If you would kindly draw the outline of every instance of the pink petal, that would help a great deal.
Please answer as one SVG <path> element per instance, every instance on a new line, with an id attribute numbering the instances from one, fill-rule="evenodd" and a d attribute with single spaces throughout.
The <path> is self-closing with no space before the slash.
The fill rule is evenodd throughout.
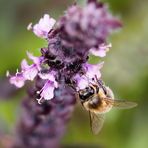
<path id="1" fill-rule="evenodd" d="M 45 32 L 49 32 L 49 30 L 51 30 L 54 25 L 56 21 L 52 18 L 49 18 L 51 17 L 47 14 L 45 14 L 43 18 L 40 19 L 39 24 Z"/>
<path id="2" fill-rule="evenodd" d="M 46 73 L 39 73 L 40 78 L 45 79 L 52 80 L 50 81 L 55 81 L 55 79 L 54 75 L 50 72 Z"/>
<path id="3" fill-rule="evenodd" d="M 33 81 L 31 80 L 35 80 L 33 79 L 37 76 L 38 72 L 38 69 L 36 65 L 34 63 L 32 66 L 31 64 L 28 68 L 24 69 L 23 73 L 23 77 L 24 75 L 25 79 L 29 80 Z"/>
<path id="4" fill-rule="evenodd" d="M 28 65 L 27 61 L 24 59 L 21 63 L 21 65 L 22 73 L 25 79 L 27 80 L 31 80 L 31 81 L 35 78 L 38 73 L 38 68 L 36 64 Z"/>
<path id="5" fill-rule="evenodd" d="M 47 14 L 46 13 L 43 17 L 43 18 L 40 19 L 38 23 L 39 24 L 37 24 L 33 26 L 33 31 L 35 34 L 36 35 L 39 37 L 43 38 L 47 38 L 48 33 L 53 27 L 56 21 L 54 20 L 56 19 L 50 18 L 51 17 Z M 32 27 L 27 27 L 30 28 Z"/>
<path id="6" fill-rule="evenodd" d="M 98 50 L 95 48 L 91 48 L 90 51 L 91 54 L 95 56 L 104 57 L 106 56 L 106 51 L 104 50 Z"/>
<path id="7" fill-rule="evenodd" d="M 41 61 L 42 61 L 42 57 L 39 57 L 33 56 L 33 54 L 27 51 L 27 55 L 29 59 L 33 61 L 34 64 L 40 65 Z"/>
<path id="8" fill-rule="evenodd" d="M 16 76 L 14 76 L 10 77 L 10 80 L 9 80 L 12 85 L 13 83 L 16 87 L 20 88 L 23 87 L 25 83 L 25 79 L 21 73 L 17 73 Z"/>
<path id="9" fill-rule="evenodd" d="M 95 78 L 93 77 L 97 76 L 98 80 L 101 76 L 100 70 L 103 66 L 104 62 L 97 64 L 91 64 L 87 63 L 83 65 L 83 66 L 86 71 L 86 76 L 90 79 Z"/>
<path id="10" fill-rule="evenodd" d="M 102 45 L 98 47 L 100 48 L 92 48 L 90 49 L 90 53 L 95 56 L 104 57 L 106 56 L 106 52 L 107 52 L 110 50 L 108 49 L 112 47 L 111 44 L 107 44 L 109 45 Z"/>
<path id="11" fill-rule="evenodd" d="M 33 54 L 29 52 L 27 52 L 27 55 L 29 59 L 33 61 L 33 62 L 36 66 L 38 69 L 39 71 L 41 69 L 41 65 L 44 59 L 43 57 L 39 57 L 33 56 Z"/>
<path id="12" fill-rule="evenodd" d="M 41 98 L 44 98 L 45 100 L 49 100 L 53 98 L 54 96 L 54 90 L 55 88 L 52 82 L 51 81 L 47 81 L 42 90 L 41 95 L 40 93 Z"/>
<path id="13" fill-rule="evenodd" d="M 80 89 L 84 89 L 85 88 L 89 85 L 89 81 L 85 76 L 81 76 L 77 74 L 74 78 L 74 80 L 75 80 L 77 84 L 78 90 Z"/>
<path id="14" fill-rule="evenodd" d="M 55 88 L 59 87 L 58 86 L 58 84 L 56 80 L 55 79 L 56 72 L 54 71 L 50 71 L 49 73 L 43 74 L 45 73 L 41 73 L 37 74 L 41 77 L 39 78 L 46 79 L 47 79 L 53 83 Z"/>
<path id="15" fill-rule="evenodd" d="M 34 34 L 39 37 L 42 38 L 46 38 L 47 36 L 47 32 L 46 32 L 42 30 L 41 29 L 39 25 L 37 23 L 35 26 L 34 24 L 33 30 Z"/>
<path id="16" fill-rule="evenodd" d="M 23 59 L 21 63 L 21 67 L 22 71 L 26 70 L 29 66 L 26 60 L 27 59 Z"/>

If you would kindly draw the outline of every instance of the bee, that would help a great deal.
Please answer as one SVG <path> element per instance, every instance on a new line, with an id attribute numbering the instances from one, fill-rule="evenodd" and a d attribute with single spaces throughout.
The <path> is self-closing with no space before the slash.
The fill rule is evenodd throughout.
<path id="1" fill-rule="evenodd" d="M 103 125 L 104 121 L 104 114 L 108 112 L 114 107 L 121 109 L 128 109 L 137 106 L 137 103 L 124 100 L 120 100 L 114 99 L 114 95 L 111 89 L 104 84 L 102 80 L 100 80 L 96 79 L 96 82 L 91 84 L 87 87 L 84 89 L 78 91 L 78 97 L 80 100 L 83 107 L 89 112 L 90 118 L 90 123 L 92 131 L 94 134 L 98 134 L 100 131 Z"/>

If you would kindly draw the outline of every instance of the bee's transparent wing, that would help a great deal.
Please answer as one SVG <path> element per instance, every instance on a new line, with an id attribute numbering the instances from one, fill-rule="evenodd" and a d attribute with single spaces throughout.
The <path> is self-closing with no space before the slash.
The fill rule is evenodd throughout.
<path id="1" fill-rule="evenodd" d="M 113 107 L 115 107 L 121 109 L 127 109 L 132 108 L 137 106 L 137 103 L 124 100 L 116 100 L 115 98 L 115 100 L 108 98 L 104 98 L 103 100 L 107 103 L 113 105 Z"/>
<path id="2" fill-rule="evenodd" d="M 93 134 L 96 134 L 94 135 L 98 134 L 103 126 L 104 120 L 104 114 L 96 114 L 92 112 L 89 112 L 90 118 L 90 123 Z"/>

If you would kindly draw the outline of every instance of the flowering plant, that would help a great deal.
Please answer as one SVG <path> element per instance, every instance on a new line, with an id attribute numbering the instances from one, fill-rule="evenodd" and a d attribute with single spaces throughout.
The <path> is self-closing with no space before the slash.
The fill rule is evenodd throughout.
<path id="1" fill-rule="evenodd" d="M 96 64 L 92 64 L 88 63 L 89 56 L 93 55 L 103 58 L 112 46 L 107 41 L 108 36 L 115 30 L 121 28 L 121 23 L 117 18 L 112 16 L 108 10 L 108 6 L 95 0 L 88 0 L 87 4 L 83 8 L 75 4 L 68 8 L 65 14 L 57 22 L 47 14 L 44 15 L 37 24 L 33 25 L 30 23 L 26 29 L 33 31 L 36 36 L 44 39 L 48 42 L 48 46 L 41 48 L 41 57 L 36 57 L 27 51 L 28 58 L 34 63 L 29 65 L 25 59 L 22 59 L 20 73 L 18 70 L 15 76 L 11 76 L 8 71 L 7 75 L 10 79 L 10 83 L 19 88 L 23 87 L 26 80 L 34 81 L 34 87 L 29 92 L 29 96 L 25 99 L 23 104 L 24 110 L 22 120 L 19 126 L 18 138 L 16 141 L 15 145 L 22 147 L 37 147 L 41 146 L 46 147 L 50 144 L 51 147 L 58 147 L 58 142 L 63 134 L 65 129 L 65 125 L 69 119 L 74 107 L 76 101 L 75 92 L 86 87 L 91 83 L 93 83 L 94 78 L 101 79 L 101 74 L 100 70 L 103 66 L 103 62 Z"/>

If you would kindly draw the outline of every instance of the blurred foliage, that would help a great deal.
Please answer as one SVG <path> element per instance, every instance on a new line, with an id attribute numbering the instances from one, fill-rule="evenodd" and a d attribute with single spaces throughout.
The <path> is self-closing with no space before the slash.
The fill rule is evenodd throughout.
<path id="1" fill-rule="evenodd" d="M 80 105 L 77 107 L 73 117 L 68 128 L 67 133 L 63 141 L 64 144 L 77 144 L 82 143 L 89 144 L 94 143 L 106 148 L 144 148 L 148 147 L 147 137 L 148 135 L 148 120 L 147 116 L 148 110 L 147 106 L 148 102 L 148 97 L 147 93 L 148 85 L 148 49 L 147 45 L 148 41 L 148 8 L 147 10 L 148 0 L 126 0 L 122 1 L 116 0 L 102 0 L 109 3 L 112 12 L 118 16 L 123 20 L 124 27 L 121 31 L 115 34 L 108 40 L 112 42 L 113 47 L 104 59 L 99 59 L 100 61 L 104 60 L 105 64 L 102 70 L 102 76 L 107 85 L 109 85 L 114 91 L 116 98 L 126 98 L 129 100 L 137 101 L 139 105 L 137 108 L 125 111 L 113 110 L 109 113 L 107 115 L 105 124 L 100 134 L 95 136 L 90 132 L 89 123 L 89 118 L 86 111 L 82 109 Z M 21 59 L 26 58 L 26 50 L 33 52 L 35 55 L 39 55 L 39 47 L 46 46 L 46 42 L 34 36 L 33 33 L 27 31 L 26 27 L 32 20 L 35 24 L 44 13 L 49 13 L 52 17 L 58 18 L 68 6 L 74 2 L 73 0 L 32 0 L 15 0 L 11 1 L 5 0 L 0 0 L 0 77 L 3 78 L 7 69 L 14 73 L 18 66 L 19 67 Z M 5 101 L 4 98 L 0 103 L 0 131 L 8 133 L 14 130 L 16 121 L 20 115 L 19 112 L 19 104 L 25 92 L 17 94 L 17 96 Z M 91 57 L 90 61 L 95 63 L 99 61 L 96 57 Z M 79 0 L 81 4 L 85 1 Z"/>

